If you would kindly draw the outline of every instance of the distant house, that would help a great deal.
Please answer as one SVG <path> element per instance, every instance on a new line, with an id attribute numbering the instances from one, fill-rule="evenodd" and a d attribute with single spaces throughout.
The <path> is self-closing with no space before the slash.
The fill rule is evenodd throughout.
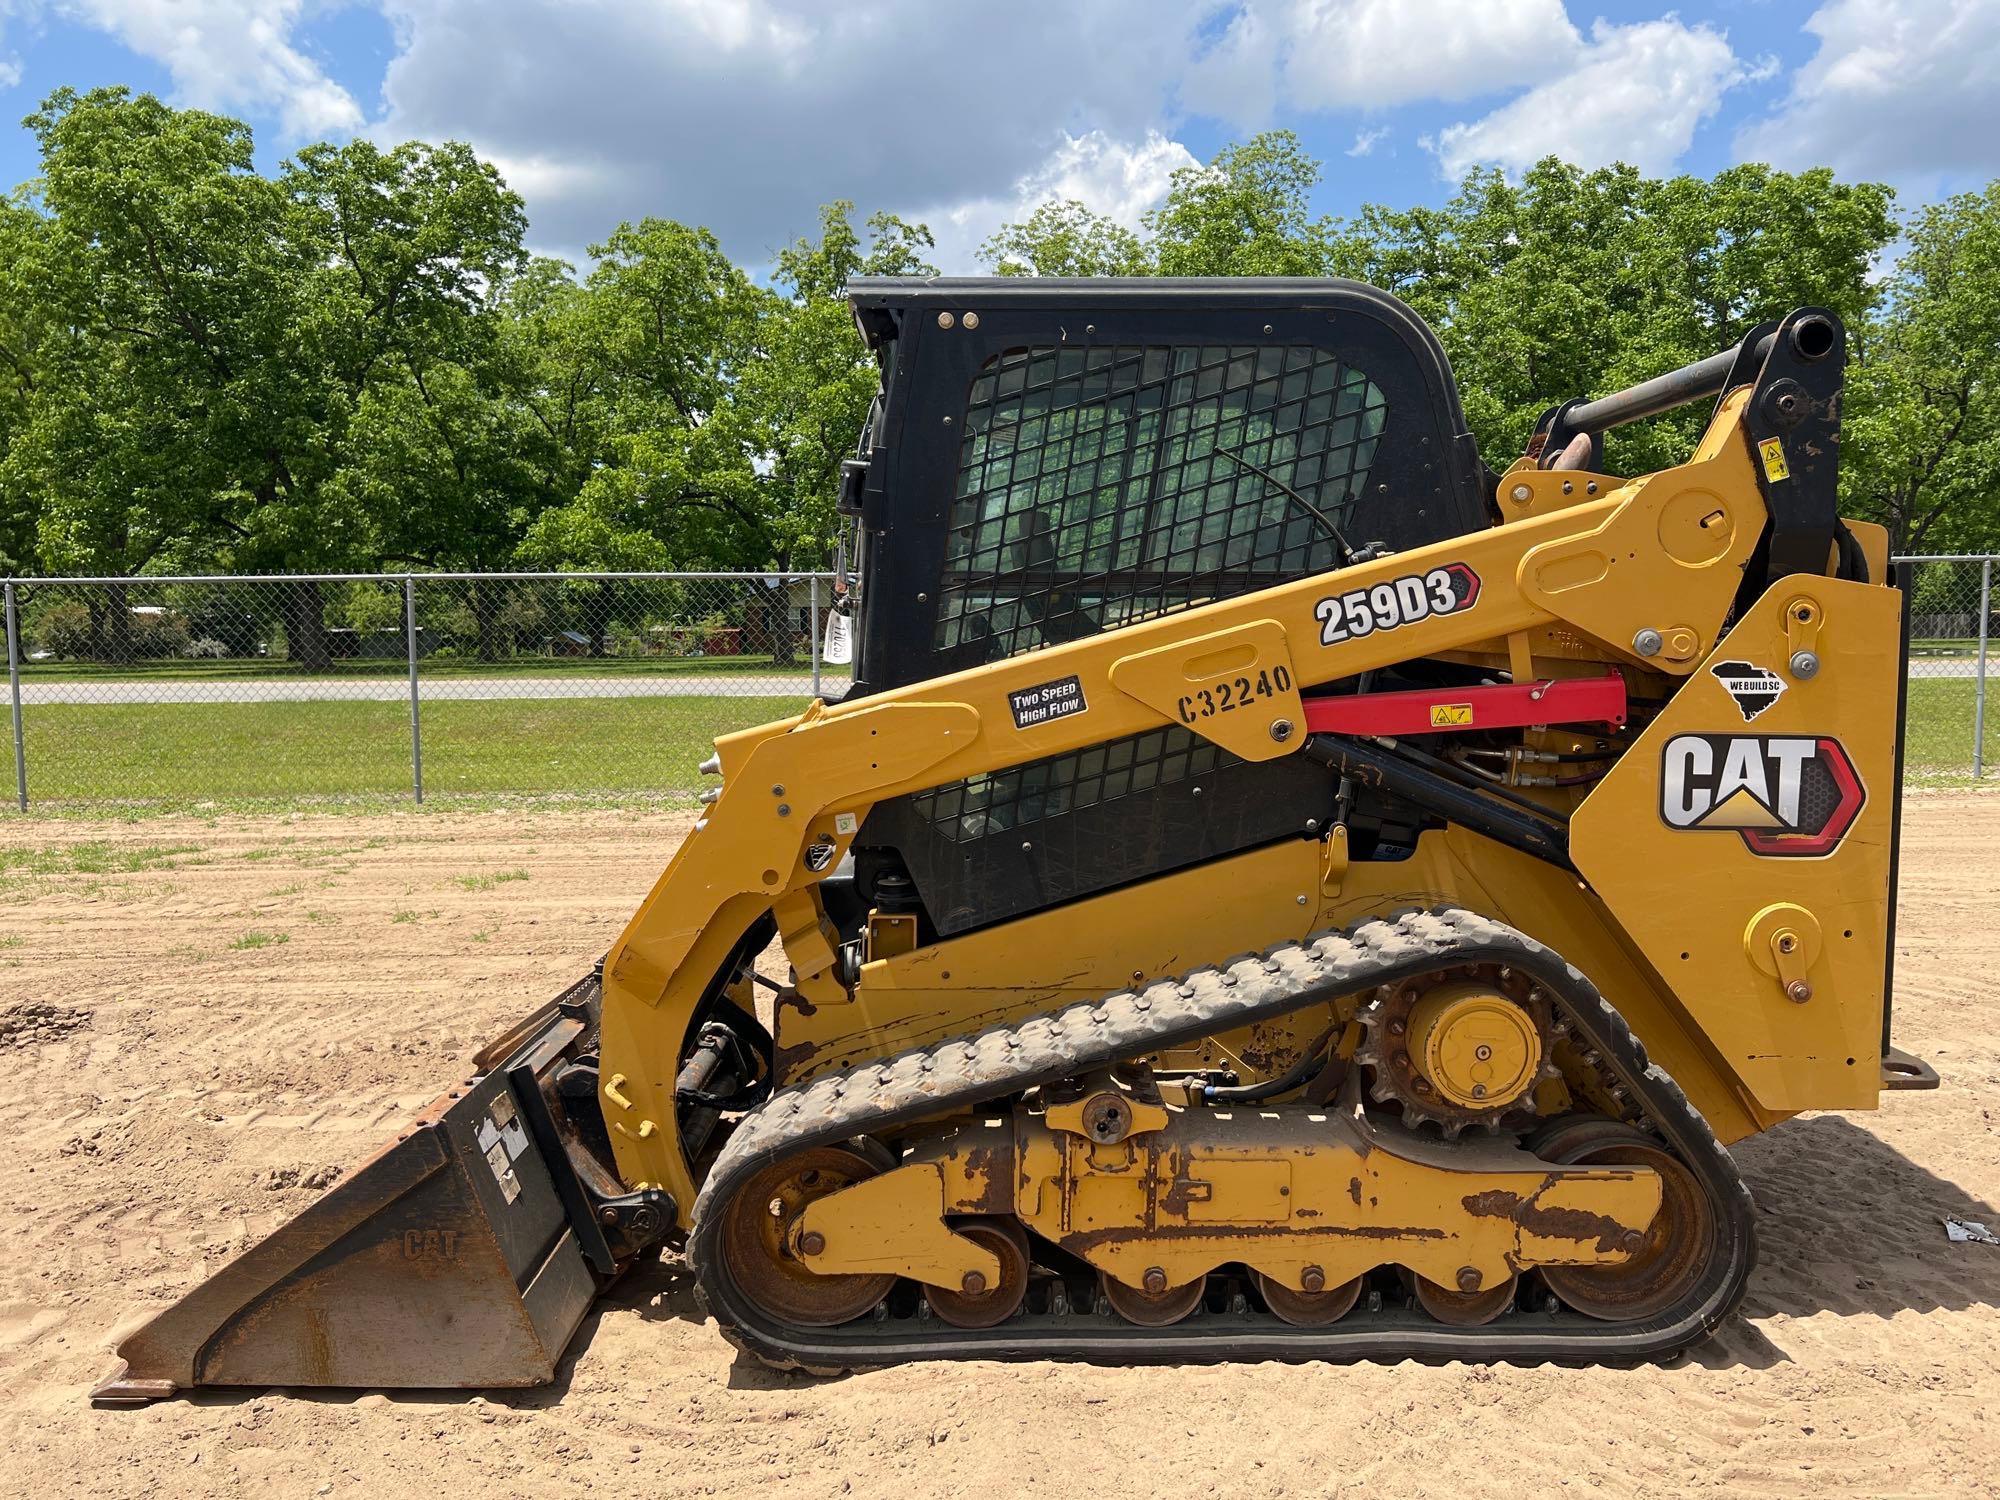
<path id="1" fill-rule="evenodd" d="M 733 656 L 741 653 L 744 632 L 739 627 L 690 625 L 658 625 L 649 627 L 646 632 L 649 651 L 671 657 L 687 658 L 711 656 Z"/>
<path id="2" fill-rule="evenodd" d="M 738 650 L 756 654 L 804 655 L 808 649 L 807 642 L 821 630 L 832 601 L 831 584 L 826 580 L 764 575 L 761 581 L 765 592 L 748 611 Z"/>
<path id="3" fill-rule="evenodd" d="M 545 654 L 552 657 L 586 657 L 592 654 L 592 641 L 588 634 L 572 630 L 565 630 L 545 639 Z"/>

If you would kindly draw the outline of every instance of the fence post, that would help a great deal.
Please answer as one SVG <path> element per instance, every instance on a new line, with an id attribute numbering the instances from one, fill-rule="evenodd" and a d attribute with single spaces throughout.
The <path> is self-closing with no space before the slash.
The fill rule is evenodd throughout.
<path id="1" fill-rule="evenodd" d="M 819 627 L 819 579 L 816 572 L 809 576 L 809 609 L 808 630 L 812 671 L 812 694 L 815 699 L 821 697 L 821 651 Z"/>
<path id="2" fill-rule="evenodd" d="M 411 734 L 411 751 L 414 800 L 420 805 L 423 800 L 423 790 L 418 657 L 418 640 L 415 610 L 414 578 L 410 575 L 404 575 L 404 595 Z"/>
<path id="3" fill-rule="evenodd" d="M 1975 743 L 1973 749 L 1973 774 L 1976 780 L 1983 775 L 1983 741 L 1985 710 L 1992 558 L 1983 560 L 1979 613 L 1977 678 L 1975 701 Z"/>
<path id="4" fill-rule="evenodd" d="M 19 664 L 20 659 L 15 584 L 10 580 L 4 584 L 4 612 L 10 691 L 13 744 L 19 809 L 25 813 L 28 806 Z"/>

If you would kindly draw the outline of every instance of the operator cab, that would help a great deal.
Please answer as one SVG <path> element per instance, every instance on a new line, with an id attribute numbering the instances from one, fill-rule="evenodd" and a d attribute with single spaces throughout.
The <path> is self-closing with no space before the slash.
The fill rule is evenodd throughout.
<path id="1" fill-rule="evenodd" d="M 1360 283 L 1329 279 L 863 278 L 849 286 L 859 328 L 880 362 L 883 383 L 858 458 L 843 472 L 842 511 L 859 518 L 859 642 L 852 700 L 1485 528 L 1492 482 L 1479 463 L 1444 352 L 1431 330 L 1396 297 Z M 924 942 L 1320 827 L 1342 815 L 1357 859 L 1405 857 L 1423 820 L 1415 810 L 1366 790 L 1340 805 L 1337 780 L 1301 757 L 1247 763 L 1178 725 L 877 803 L 853 846 L 857 902 L 916 909 Z"/>
<path id="2" fill-rule="evenodd" d="M 1404 550 L 1488 525 L 1482 473 L 1444 352 L 1429 328 L 1399 299 L 1360 283 L 1329 279 L 1058 279 L 1000 278 L 861 278 L 849 286 L 857 323 L 882 367 L 882 387 L 860 458 L 844 474 L 842 510 L 861 519 L 860 639 L 854 696 L 935 677 L 1342 566 L 1356 554 Z"/>

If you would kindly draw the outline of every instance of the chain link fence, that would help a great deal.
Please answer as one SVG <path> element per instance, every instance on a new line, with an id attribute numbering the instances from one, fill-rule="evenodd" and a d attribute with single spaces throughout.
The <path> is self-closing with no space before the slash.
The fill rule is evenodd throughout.
<path id="1" fill-rule="evenodd" d="M 17 800 L 21 806 L 114 801 L 179 804 L 523 793 L 607 796 L 690 793 L 715 736 L 795 713 L 815 696 L 839 696 L 851 670 L 820 659 L 832 574 L 689 574 L 320 576 L 18 580 L 5 585 Z"/>
<path id="2" fill-rule="evenodd" d="M 1910 657 L 1905 729 L 1905 774 L 1910 783 L 1982 777 L 1994 759 L 1996 730 L 1988 710 L 1989 643 L 1992 639 L 1995 582 L 2000 558 L 1983 554 L 1899 558 L 1910 611 Z"/>
<path id="3" fill-rule="evenodd" d="M 375 795 L 419 798 L 522 793 L 587 797 L 692 796 L 714 737 L 796 712 L 815 696 L 838 697 L 851 668 L 822 660 L 821 644 L 833 595 L 831 573 L 320 576 L 17 580 L 4 585 L 16 796 L 19 805 L 305 803 Z M 1906 777 L 1914 784 L 1981 778 L 2000 748 L 1986 693 L 1996 568 L 1993 556 L 1940 556 L 1899 559 L 1911 603 L 1911 642 L 1905 745 Z"/>

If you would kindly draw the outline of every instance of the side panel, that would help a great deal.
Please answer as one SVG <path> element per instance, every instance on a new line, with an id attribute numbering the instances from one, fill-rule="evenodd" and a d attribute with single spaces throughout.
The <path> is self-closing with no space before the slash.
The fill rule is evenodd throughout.
<path id="1" fill-rule="evenodd" d="M 1877 1101 L 1895 807 L 1900 592 L 1883 587 L 1801 575 L 1782 580 L 1751 608 L 1576 814 L 1572 822 L 1572 857 L 1606 905 L 1765 1109 L 1873 1108 Z M 1811 676 L 1796 670 L 1795 655 L 1809 649 L 1822 665 Z"/>

